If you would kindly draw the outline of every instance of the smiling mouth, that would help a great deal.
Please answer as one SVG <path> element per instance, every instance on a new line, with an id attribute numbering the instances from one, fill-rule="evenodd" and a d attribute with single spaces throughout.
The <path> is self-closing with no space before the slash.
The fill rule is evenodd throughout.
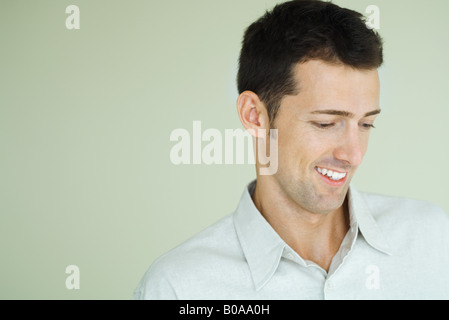
<path id="1" fill-rule="evenodd" d="M 321 167 L 315 167 L 315 170 L 327 184 L 336 187 L 342 186 L 345 182 L 347 177 L 347 172 L 341 172 Z"/>

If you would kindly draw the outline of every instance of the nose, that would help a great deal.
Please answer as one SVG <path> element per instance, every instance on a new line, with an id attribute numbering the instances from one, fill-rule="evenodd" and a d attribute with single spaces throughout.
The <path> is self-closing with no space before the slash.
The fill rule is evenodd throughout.
<path id="1" fill-rule="evenodd" d="M 350 165 L 355 167 L 359 166 L 362 162 L 366 149 L 365 137 L 361 134 L 359 129 L 358 128 L 347 128 L 344 134 L 340 136 L 337 145 L 338 147 L 334 149 L 334 157 Z"/>

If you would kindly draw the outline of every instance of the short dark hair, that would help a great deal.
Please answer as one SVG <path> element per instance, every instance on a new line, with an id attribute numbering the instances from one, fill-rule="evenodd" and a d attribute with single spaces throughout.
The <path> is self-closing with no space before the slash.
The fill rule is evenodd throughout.
<path id="1" fill-rule="evenodd" d="M 364 16 L 355 11 L 340 7 L 332 3 L 316 0 L 295 0 L 276 5 L 272 11 L 268 11 L 258 20 L 250 25 L 245 32 L 240 53 L 237 81 L 239 93 L 248 90 L 255 92 L 267 108 L 271 123 L 273 123 L 281 103 L 282 98 L 286 95 L 294 95 L 298 93 L 297 85 L 294 79 L 294 65 L 314 59 L 322 60 L 329 63 L 347 65 L 356 69 L 372 69 L 380 67 L 383 61 L 382 39 L 375 31 L 367 27 Z"/>

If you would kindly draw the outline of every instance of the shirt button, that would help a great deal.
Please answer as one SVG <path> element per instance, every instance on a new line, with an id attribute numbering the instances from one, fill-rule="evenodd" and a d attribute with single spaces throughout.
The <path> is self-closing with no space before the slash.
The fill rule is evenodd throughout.
<path id="1" fill-rule="evenodd" d="M 331 290 L 334 289 L 335 286 L 334 286 L 333 282 L 328 281 L 327 283 L 326 281 L 326 288 Z"/>
<path id="2" fill-rule="evenodd" d="M 289 253 L 286 255 L 287 259 L 293 260 L 294 258 L 293 254 Z"/>

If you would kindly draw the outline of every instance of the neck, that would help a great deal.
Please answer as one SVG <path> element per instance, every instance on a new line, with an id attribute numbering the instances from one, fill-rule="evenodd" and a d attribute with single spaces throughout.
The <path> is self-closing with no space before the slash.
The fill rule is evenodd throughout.
<path id="1" fill-rule="evenodd" d="M 274 187 L 270 184 L 264 183 L 264 179 L 258 179 L 254 193 L 252 198 L 255 205 L 267 221 L 285 242 L 304 259 L 312 261 L 328 272 L 333 257 L 337 252 L 349 228 L 349 213 L 346 199 L 343 205 L 331 212 L 326 214 L 309 212 L 291 199 L 279 188 Z"/>

